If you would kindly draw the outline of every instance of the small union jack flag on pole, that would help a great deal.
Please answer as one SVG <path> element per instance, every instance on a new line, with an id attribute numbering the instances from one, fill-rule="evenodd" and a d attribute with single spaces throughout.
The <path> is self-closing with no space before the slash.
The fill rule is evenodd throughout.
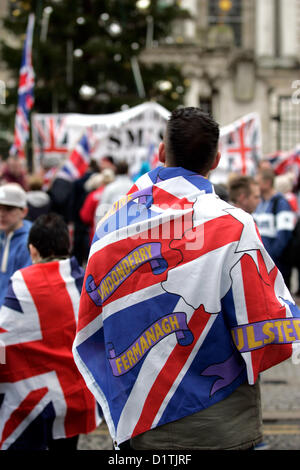
<path id="1" fill-rule="evenodd" d="M 55 176 L 72 181 L 83 176 L 87 170 L 91 160 L 91 156 L 97 143 L 92 131 L 89 127 L 82 135 L 66 160 Z"/>
<path id="2" fill-rule="evenodd" d="M 32 63 L 32 43 L 35 19 L 34 14 L 29 14 L 26 36 L 24 45 L 19 79 L 18 102 L 15 121 L 14 140 L 10 150 L 10 155 L 17 156 L 25 159 L 25 144 L 28 139 L 30 126 L 29 115 L 34 103 L 34 96 L 33 92 L 34 88 L 34 73 Z"/>

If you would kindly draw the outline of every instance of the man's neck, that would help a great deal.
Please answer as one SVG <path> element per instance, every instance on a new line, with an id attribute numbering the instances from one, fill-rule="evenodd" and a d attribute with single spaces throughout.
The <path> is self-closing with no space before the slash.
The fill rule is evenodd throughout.
<path id="1" fill-rule="evenodd" d="M 203 178 L 208 178 L 210 173 L 209 171 L 207 172 L 199 172 L 195 170 L 186 170 L 188 171 L 192 171 L 196 173 L 200 176 L 205 177 Z M 176 168 L 179 166 L 172 164 L 172 162 L 166 162 L 164 165 L 165 168 Z"/>
<path id="2" fill-rule="evenodd" d="M 276 192 L 274 188 L 271 188 L 271 189 L 262 193 L 262 198 L 265 200 L 270 200 L 276 193 Z"/>

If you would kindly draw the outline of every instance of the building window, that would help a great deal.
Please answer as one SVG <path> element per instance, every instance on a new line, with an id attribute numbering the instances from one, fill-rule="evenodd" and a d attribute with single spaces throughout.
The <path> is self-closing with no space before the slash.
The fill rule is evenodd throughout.
<path id="1" fill-rule="evenodd" d="M 300 141 L 300 106 L 293 103 L 290 96 L 280 96 L 278 103 L 278 131 L 277 140 L 278 150 L 287 151 L 293 149 Z"/>
<path id="2" fill-rule="evenodd" d="M 241 0 L 208 0 L 208 24 L 210 27 L 215 26 L 220 26 L 220 28 L 226 28 L 232 33 L 233 37 L 234 44 L 239 47 L 242 46 L 242 4 Z"/>

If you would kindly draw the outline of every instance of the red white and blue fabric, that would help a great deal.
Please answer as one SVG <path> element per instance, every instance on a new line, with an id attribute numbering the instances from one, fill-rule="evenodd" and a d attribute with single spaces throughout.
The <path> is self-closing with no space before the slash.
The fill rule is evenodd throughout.
<path id="1" fill-rule="evenodd" d="M 55 439 L 68 437 L 92 431 L 99 422 L 98 413 L 95 400 L 86 385 L 74 362 L 72 351 L 72 344 L 75 336 L 80 294 L 83 278 L 83 271 L 74 258 L 38 264 L 17 271 L 12 277 L 5 301 L 0 313 L 0 343 L 4 352 L 0 366 L 0 450 L 11 449 L 40 450 L 47 449 L 47 431 Z M 39 441 L 39 449 L 34 448 Z"/>
<path id="2" fill-rule="evenodd" d="M 129 193 L 117 202 L 98 224 L 91 248 L 80 302 L 78 328 L 73 348 L 74 358 L 88 386 L 101 406 L 112 437 L 117 445 L 152 428 L 196 412 L 224 399 L 244 382 L 255 383 L 260 372 L 292 355 L 292 342 L 300 338 L 300 313 L 284 283 L 281 275 L 264 248 L 252 217 L 218 198 L 208 180 L 192 172 L 179 168 L 157 168 L 140 177 Z"/>
<path id="3" fill-rule="evenodd" d="M 34 151 L 36 161 L 41 167 L 44 159 L 51 159 L 57 162 L 59 162 L 67 156 L 69 152 L 68 145 L 68 129 L 66 124 L 67 120 L 67 115 L 59 114 L 35 114 L 32 118 L 32 130 Z"/>
<path id="4" fill-rule="evenodd" d="M 9 154 L 25 158 L 25 146 L 29 136 L 30 120 L 29 115 L 34 103 L 34 82 L 35 78 L 32 63 L 32 43 L 35 18 L 33 14 L 30 14 L 29 16 L 25 42 L 23 50 L 22 59 L 19 78 L 18 101 L 15 120 L 14 141 Z"/>
<path id="5" fill-rule="evenodd" d="M 91 153 L 92 149 L 90 140 L 87 134 L 83 134 L 65 162 L 61 168 L 57 173 L 56 176 L 62 178 L 72 181 L 76 180 L 84 175 L 90 163 L 91 157 Z"/>
<path id="6" fill-rule="evenodd" d="M 295 178 L 295 182 L 297 182 L 299 177 L 300 171 L 300 146 L 296 146 L 296 147 L 288 151 L 279 151 L 269 155 L 266 157 L 271 164 L 276 174 L 280 175 L 288 173 L 293 173 Z"/>
<path id="7" fill-rule="evenodd" d="M 227 183 L 228 175 L 232 173 L 254 175 L 258 164 L 262 156 L 262 148 L 261 144 L 262 138 L 260 116 L 256 113 L 251 113 L 232 123 L 221 128 L 220 133 L 219 149 L 221 153 L 222 157 L 218 166 L 211 174 L 211 181 L 214 183 Z"/>

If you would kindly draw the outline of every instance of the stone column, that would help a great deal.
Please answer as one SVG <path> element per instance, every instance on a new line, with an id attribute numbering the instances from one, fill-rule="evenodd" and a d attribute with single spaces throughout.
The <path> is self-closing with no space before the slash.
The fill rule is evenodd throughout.
<path id="1" fill-rule="evenodd" d="M 261 57 L 267 56 L 268 57 L 275 55 L 275 24 L 274 20 L 275 16 L 275 5 L 274 0 L 256 0 L 256 56 Z"/>
<path id="2" fill-rule="evenodd" d="M 8 7 L 8 0 L 0 0 L 0 18 L 2 18 L 6 16 Z"/>
<path id="3" fill-rule="evenodd" d="M 243 9 L 242 38 L 242 44 L 244 49 L 249 50 L 254 50 L 255 46 L 255 0 L 244 0 L 242 4 Z"/>
<path id="4" fill-rule="evenodd" d="M 279 6 L 280 22 L 280 38 L 281 36 L 280 48 L 281 56 L 296 57 L 299 55 L 299 47 L 297 29 L 300 9 L 299 6 L 299 2 L 296 0 L 280 0 Z"/>
<path id="5" fill-rule="evenodd" d="M 181 7 L 189 11 L 191 16 L 191 18 L 184 21 L 184 29 L 183 33 L 185 38 L 186 39 L 190 41 L 194 41 L 196 37 L 196 28 L 198 12 L 197 9 L 198 5 L 197 4 L 197 0 L 182 0 L 181 5 Z"/>
<path id="6" fill-rule="evenodd" d="M 190 82 L 190 86 L 185 96 L 185 106 L 199 106 L 199 97 L 201 90 L 200 86 L 200 82 L 198 78 L 192 77 L 194 78 L 189 78 Z"/>

